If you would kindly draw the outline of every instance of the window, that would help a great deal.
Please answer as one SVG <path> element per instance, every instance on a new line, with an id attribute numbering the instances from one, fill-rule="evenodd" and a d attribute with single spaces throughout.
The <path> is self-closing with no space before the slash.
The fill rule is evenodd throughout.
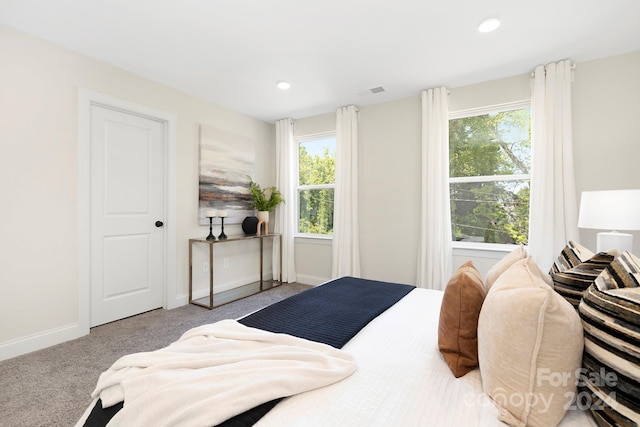
<path id="1" fill-rule="evenodd" d="M 530 120 L 530 104 L 519 103 L 498 109 L 452 114 L 449 121 L 450 175 L 450 190 L 452 235 L 453 241 L 464 241 L 490 243 L 527 244 L 528 235 L 531 155 Z"/>
<path id="2" fill-rule="evenodd" d="M 333 235 L 333 218 L 335 175 L 335 157 L 336 141 L 335 134 L 321 134 L 295 139 L 298 146 L 298 179 L 297 192 L 298 214 L 298 234 L 303 235 Z"/>

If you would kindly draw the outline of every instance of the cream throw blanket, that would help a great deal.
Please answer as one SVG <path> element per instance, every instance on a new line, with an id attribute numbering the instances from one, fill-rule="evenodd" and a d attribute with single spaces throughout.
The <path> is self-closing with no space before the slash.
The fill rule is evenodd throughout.
<path id="1" fill-rule="evenodd" d="M 112 367 L 101 375 L 92 396 L 102 398 L 104 408 L 124 400 L 124 407 L 113 417 L 107 426 L 212 426 L 267 401 L 300 393 L 328 385 L 346 378 L 356 370 L 356 364 L 349 354 L 329 346 L 283 334 L 276 334 L 245 326 L 233 320 L 224 320 L 219 322 L 194 328 L 186 332 L 179 340 L 160 350 L 127 355 L 115 362 Z"/>

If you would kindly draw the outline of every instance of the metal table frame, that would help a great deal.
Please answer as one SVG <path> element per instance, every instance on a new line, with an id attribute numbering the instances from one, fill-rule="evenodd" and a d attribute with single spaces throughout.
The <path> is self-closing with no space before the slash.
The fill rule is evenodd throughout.
<path id="1" fill-rule="evenodd" d="M 260 243 L 260 293 L 264 290 L 263 270 L 264 240 L 266 238 L 271 238 L 275 245 L 275 238 L 279 238 L 279 277 L 277 281 L 275 277 L 271 280 L 282 286 L 282 236 L 279 234 L 268 234 L 266 235 L 245 236 L 233 237 L 223 240 L 189 239 L 189 303 L 210 309 L 215 308 L 214 303 L 213 258 L 213 249 L 214 245 L 223 243 L 259 239 Z M 201 243 L 209 244 L 209 305 L 193 300 L 193 245 Z"/>

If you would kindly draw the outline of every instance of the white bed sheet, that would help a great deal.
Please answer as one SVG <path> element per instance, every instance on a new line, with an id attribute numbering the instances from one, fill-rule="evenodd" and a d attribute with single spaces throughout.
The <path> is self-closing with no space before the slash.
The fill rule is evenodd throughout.
<path id="1" fill-rule="evenodd" d="M 359 427 L 390 426 L 413 426 L 482 427 L 505 426 L 498 418 L 498 412 L 487 396 L 483 393 L 480 373 L 477 369 L 458 379 L 453 376 L 438 350 L 437 333 L 442 291 L 415 289 L 368 325 L 342 348 L 355 357 L 359 369 L 353 375 L 338 383 L 288 398 L 282 401 L 255 425 L 260 427 L 323 426 Z M 596 426 L 589 414 L 583 411 L 568 411 L 560 427 L 575 427 Z"/>

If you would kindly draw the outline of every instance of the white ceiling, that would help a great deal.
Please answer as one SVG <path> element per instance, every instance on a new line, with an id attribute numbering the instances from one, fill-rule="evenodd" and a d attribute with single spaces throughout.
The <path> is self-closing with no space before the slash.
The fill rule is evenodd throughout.
<path id="1" fill-rule="evenodd" d="M 418 95 L 421 89 L 440 86 L 454 87 L 531 72 L 536 65 L 567 58 L 579 62 L 640 50 L 640 0 L 227 0 L 0 0 L 0 23 L 34 35 L 253 117 L 270 122 L 285 117 L 298 118 L 335 111 L 337 107 L 350 104 L 365 105 Z M 476 30 L 481 20 L 495 16 L 503 21 L 497 32 L 482 34 Z M 293 85 L 287 92 L 277 89 L 275 83 L 283 78 Z M 383 93 L 362 95 L 370 88 L 380 86 L 387 90 Z"/>

